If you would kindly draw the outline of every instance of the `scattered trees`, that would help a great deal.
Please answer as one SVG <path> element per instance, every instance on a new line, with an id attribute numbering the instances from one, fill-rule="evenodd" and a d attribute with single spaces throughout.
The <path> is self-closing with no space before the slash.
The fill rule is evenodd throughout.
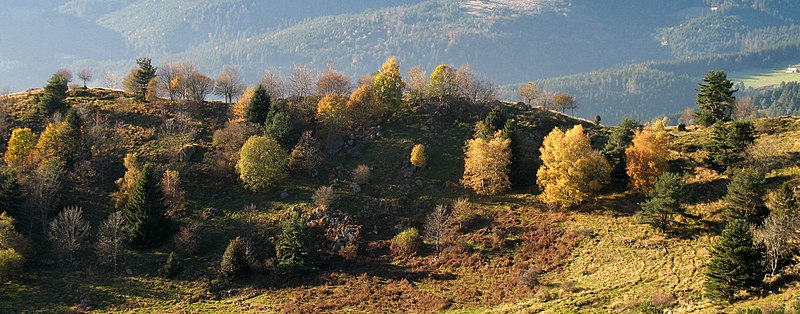
<path id="1" fill-rule="evenodd" d="M 62 256 L 67 255 L 68 261 L 73 262 L 73 254 L 82 248 L 86 239 L 89 235 L 90 225 L 83 219 L 82 208 L 75 206 L 71 206 L 64 209 L 49 225 L 49 229 L 47 235 L 48 239 L 52 242 L 55 250 Z"/>
<path id="2" fill-rule="evenodd" d="M 395 57 L 389 57 L 380 68 L 374 78 L 373 87 L 375 94 L 380 102 L 389 108 L 392 108 L 392 112 L 396 108 L 398 108 L 402 101 L 403 91 L 405 87 L 400 71 L 400 67 L 399 63 Z"/>
<path id="3" fill-rule="evenodd" d="M 640 214 L 640 221 L 651 225 L 665 232 L 669 230 L 673 216 L 682 212 L 680 206 L 679 200 L 682 199 L 685 188 L 683 181 L 680 175 L 673 173 L 664 173 L 657 177 L 653 188 L 650 192 L 646 201 L 640 204 L 642 208 Z"/>
<path id="4" fill-rule="evenodd" d="M 283 179 L 287 174 L 287 154 L 283 150 L 278 142 L 269 137 L 261 136 L 251 136 L 242 147 L 240 154 L 240 158 L 236 165 L 236 169 L 246 188 L 252 191 L 264 190 L 270 187 L 275 183 Z"/>
<path id="5" fill-rule="evenodd" d="M 535 83 L 531 82 L 527 82 L 520 85 L 518 89 L 518 95 L 522 101 L 529 106 L 534 106 L 537 101 L 542 97 L 543 93 L 540 87 Z"/>
<path id="6" fill-rule="evenodd" d="M 225 67 L 217 79 L 215 89 L 214 91 L 216 95 L 223 97 L 227 103 L 232 103 L 234 98 L 239 97 L 244 92 L 245 88 L 241 75 L 233 67 Z"/>
<path id="7" fill-rule="evenodd" d="M 764 252 L 762 248 L 753 243 L 753 238 L 748 223 L 741 219 L 734 219 L 728 221 L 719 241 L 715 246 L 711 254 L 711 259 L 707 267 L 705 288 L 709 297 L 716 299 L 733 300 L 736 293 L 742 290 L 753 291 L 761 287 L 765 271 L 762 264 Z"/>
<path id="8" fill-rule="evenodd" d="M 170 219 L 166 217 L 167 207 L 164 202 L 165 198 L 164 193 L 155 176 L 150 165 L 145 165 L 141 170 L 129 195 L 125 209 L 125 216 L 128 224 L 131 230 L 131 246 L 140 249 L 152 248 L 160 244 L 165 238 L 169 236 L 172 228 L 172 223 Z"/>
<path id="9" fill-rule="evenodd" d="M 611 167 L 605 158 L 600 152 L 592 150 L 588 137 L 584 132 L 582 125 L 576 125 L 565 133 L 556 127 L 550 134 L 546 136 L 540 149 L 542 164 L 537 173 L 537 183 L 542 191 L 540 198 L 545 203 L 554 205 L 567 206 L 578 204 L 584 201 L 608 183 Z"/>
<path id="10" fill-rule="evenodd" d="M 723 71 L 709 71 L 699 86 L 696 101 L 699 110 L 695 114 L 695 121 L 701 125 L 708 126 L 715 124 L 717 122 L 725 122 L 730 120 L 735 100 L 733 93 L 739 90 L 732 88 L 734 83 L 727 79 L 727 74 Z"/>
<path id="11" fill-rule="evenodd" d="M 220 272 L 222 276 L 228 279 L 241 279 L 247 277 L 250 271 L 250 266 L 246 257 L 246 245 L 244 240 L 240 237 L 236 237 L 230 241 L 223 255 L 220 265 Z"/>
<path id="12" fill-rule="evenodd" d="M 98 234 L 98 239 L 95 248 L 100 259 L 104 263 L 109 263 L 113 266 L 113 271 L 117 272 L 118 260 L 124 256 L 126 252 L 125 245 L 130 236 L 130 230 L 128 226 L 127 221 L 122 211 L 116 211 L 111 214 L 103 223 L 100 228 Z"/>
<path id="13" fill-rule="evenodd" d="M 655 183 L 657 178 L 669 168 L 668 159 L 668 139 L 663 131 L 656 130 L 652 127 L 648 127 L 641 131 L 637 131 L 632 139 L 633 145 L 625 149 L 626 171 L 630 178 L 631 189 L 645 193 L 649 192 Z"/>
<path id="14" fill-rule="evenodd" d="M 411 164 L 418 168 L 425 166 L 427 162 L 427 156 L 425 150 L 425 146 L 422 144 L 416 144 L 412 149 L 410 159 Z"/>
<path id="15" fill-rule="evenodd" d="M 509 138 L 504 138 L 502 132 L 498 131 L 493 137 L 488 139 L 478 138 L 468 140 L 466 144 L 465 159 L 465 168 L 461 183 L 465 187 L 473 189 L 477 194 L 492 195 L 496 195 L 510 188 L 511 184 L 508 175 L 508 171 L 511 161 L 511 142 Z"/>

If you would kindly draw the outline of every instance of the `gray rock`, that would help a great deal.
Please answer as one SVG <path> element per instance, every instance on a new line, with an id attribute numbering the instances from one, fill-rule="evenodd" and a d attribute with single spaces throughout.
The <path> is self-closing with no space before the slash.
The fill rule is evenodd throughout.
<path id="1" fill-rule="evenodd" d="M 131 268 L 130 267 L 126 267 L 125 272 L 128 275 L 133 275 L 133 272 Z"/>
<path id="2" fill-rule="evenodd" d="M 199 149 L 199 145 L 190 143 L 183 146 L 179 151 L 177 155 L 178 161 L 181 162 L 190 162 L 197 153 Z"/>
<path id="3" fill-rule="evenodd" d="M 353 186 L 353 192 L 356 193 L 360 193 L 362 190 L 362 188 L 360 184 L 354 183 Z"/>
<path id="4" fill-rule="evenodd" d="M 416 178 L 415 183 L 418 187 L 422 187 L 424 183 L 422 179 L 417 179 Z"/>
<path id="5" fill-rule="evenodd" d="M 289 194 L 287 190 L 283 190 L 282 192 L 281 190 L 280 197 L 281 199 L 285 199 L 289 197 Z"/>

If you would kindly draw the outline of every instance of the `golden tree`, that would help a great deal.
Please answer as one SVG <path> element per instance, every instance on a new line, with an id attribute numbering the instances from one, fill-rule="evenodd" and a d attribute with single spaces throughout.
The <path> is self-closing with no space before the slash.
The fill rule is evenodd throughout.
<path id="1" fill-rule="evenodd" d="M 553 205 L 568 206 L 581 203 L 608 183 L 611 167 L 601 152 L 592 149 L 589 140 L 581 125 L 577 125 L 565 133 L 556 127 L 550 134 L 546 136 L 540 149 L 542 164 L 537 173 L 537 183 L 542 191 L 540 198 L 543 202 Z"/>
<path id="2" fill-rule="evenodd" d="M 424 144 L 416 144 L 412 149 L 410 158 L 410 162 L 416 167 L 424 167 L 427 161 L 427 156 L 425 150 Z"/>
<path id="3" fill-rule="evenodd" d="M 340 94 L 327 94 L 318 103 L 316 114 L 316 119 L 329 127 L 340 128 L 345 125 L 347 112 L 346 113 L 348 97 Z"/>
<path id="4" fill-rule="evenodd" d="M 361 85 L 352 94 L 347 102 L 346 107 L 350 128 L 354 129 L 360 126 L 366 126 L 371 122 L 384 113 L 385 109 L 381 102 L 376 97 L 371 86 L 369 85 Z"/>
<path id="5" fill-rule="evenodd" d="M 625 154 L 627 163 L 626 168 L 627 175 L 630 177 L 630 184 L 632 189 L 643 193 L 647 193 L 651 190 L 657 179 L 660 175 L 668 170 L 668 143 L 666 134 L 653 127 L 648 127 L 643 130 L 635 132 L 632 142 L 633 144 L 625 150 Z"/>
<path id="6" fill-rule="evenodd" d="M 20 167 L 30 153 L 34 148 L 37 142 L 37 138 L 29 128 L 17 128 L 12 131 L 11 137 L 8 142 L 8 146 L 4 156 L 5 163 L 9 166 L 16 169 Z"/>
<path id="7" fill-rule="evenodd" d="M 378 99 L 384 104 L 390 108 L 395 109 L 402 103 L 402 97 L 405 86 L 401 76 L 399 63 L 395 57 L 389 57 L 379 70 L 374 79 L 373 88 Z"/>
<path id="8" fill-rule="evenodd" d="M 477 194 L 492 195 L 496 195 L 510 188 L 511 186 L 508 175 L 508 170 L 511 163 L 511 150 L 510 148 L 511 140 L 503 137 L 500 130 L 493 137 L 488 139 L 478 138 L 468 140 L 466 146 L 464 175 L 461 181 L 463 186 L 473 189 Z"/>
<path id="9" fill-rule="evenodd" d="M 245 115 L 248 106 L 252 98 L 255 93 L 255 89 L 253 86 L 249 86 L 244 92 L 237 100 L 237 102 L 232 105 L 231 110 L 231 120 L 237 122 L 241 122 L 245 121 Z"/>

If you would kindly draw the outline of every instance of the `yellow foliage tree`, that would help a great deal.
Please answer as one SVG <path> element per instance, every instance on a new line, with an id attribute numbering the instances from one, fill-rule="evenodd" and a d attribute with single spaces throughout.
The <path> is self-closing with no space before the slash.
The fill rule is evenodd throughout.
<path id="1" fill-rule="evenodd" d="M 347 102 L 347 111 L 349 118 L 350 126 L 353 130 L 359 126 L 365 126 L 377 117 L 381 116 L 384 111 L 382 104 L 375 96 L 372 87 L 369 85 L 361 85 L 352 94 Z"/>
<path id="2" fill-rule="evenodd" d="M 317 107 L 316 118 L 317 120 L 330 127 L 339 128 L 345 126 L 347 111 L 346 113 L 348 99 L 346 96 L 339 94 L 327 94 L 319 102 Z"/>
<path id="3" fill-rule="evenodd" d="M 424 145 L 422 144 L 416 144 L 412 149 L 410 158 L 410 162 L 416 167 L 422 167 L 426 164 L 427 160 L 427 158 Z"/>
<path id="4" fill-rule="evenodd" d="M 393 110 L 397 109 L 402 102 L 402 97 L 405 86 L 401 76 L 399 63 L 395 57 L 389 57 L 375 75 L 373 86 L 374 86 L 375 93 L 380 102 Z"/>
<path id="5" fill-rule="evenodd" d="M 473 189 L 476 193 L 486 195 L 496 195 L 510 188 L 511 186 L 508 175 L 508 170 L 511 163 L 511 150 L 510 148 L 511 140 L 503 137 L 500 130 L 493 137 L 488 139 L 478 138 L 468 140 L 466 144 L 465 163 L 464 173 L 461 182 L 464 187 Z"/>
<path id="6" fill-rule="evenodd" d="M 64 154 L 68 152 L 67 144 L 64 139 L 64 131 L 66 124 L 62 123 L 49 123 L 41 134 L 35 147 L 33 153 L 35 155 L 34 162 L 37 160 L 44 160 L 56 157 L 64 161 Z"/>
<path id="7" fill-rule="evenodd" d="M 553 205 L 568 206 L 578 204 L 586 200 L 608 183 L 611 167 L 601 152 L 592 149 L 589 140 L 581 125 L 577 125 L 565 133 L 556 127 L 550 134 L 546 136 L 540 149 L 542 164 L 537 173 L 537 183 L 542 191 L 540 198 L 544 203 Z"/>
<path id="8" fill-rule="evenodd" d="M 245 116 L 247 108 L 255 92 L 255 88 L 250 85 L 244 92 L 237 100 L 237 102 L 232 105 L 231 110 L 231 120 L 238 122 L 243 122 L 246 120 Z"/>
<path id="9" fill-rule="evenodd" d="M 641 131 L 636 131 L 632 140 L 632 145 L 625 150 L 626 162 L 626 171 L 630 179 L 630 184 L 632 189 L 640 192 L 647 193 L 651 190 L 659 176 L 668 170 L 668 142 L 666 134 L 657 128 L 652 127 L 648 127 Z"/>
<path id="10" fill-rule="evenodd" d="M 11 136 L 9 140 L 7 149 L 4 156 L 4 160 L 7 165 L 12 168 L 17 169 L 22 165 L 26 158 L 34 148 L 37 142 L 37 138 L 29 128 L 17 128 L 12 131 Z"/>

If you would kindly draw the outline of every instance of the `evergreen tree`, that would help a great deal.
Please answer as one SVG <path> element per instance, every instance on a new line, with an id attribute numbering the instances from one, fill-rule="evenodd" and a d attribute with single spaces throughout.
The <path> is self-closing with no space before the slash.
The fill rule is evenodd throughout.
<path id="1" fill-rule="evenodd" d="M 292 129 L 291 117 L 285 112 L 281 111 L 277 111 L 276 113 L 270 115 L 267 119 L 265 123 L 265 134 L 279 142 L 285 145 L 289 139 L 289 135 Z"/>
<path id="2" fill-rule="evenodd" d="M 146 100 L 146 97 L 148 93 L 148 86 L 153 78 L 155 78 L 156 74 L 157 68 L 152 66 L 150 58 L 140 58 L 136 60 L 138 67 L 134 72 L 133 83 L 135 84 L 135 88 L 134 95 L 137 100 L 142 101 Z"/>
<path id="3" fill-rule="evenodd" d="M 72 108 L 68 110 L 63 122 L 63 130 L 61 134 L 64 142 L 63 145 L 66 151 L 63 154 L 67 167 L 71 168 L 80 157 L 82 128 L 82 120 L 76 109 Z"/>
<path id="4" fill-rule="evenodd" d="M 40 102 L 40 108 L 44 113 L 49 114 L 63 109 L 67 106 L 66 101 L 68 86 L 68 80 L 62 75 L 54 74 L 48 81 L 39 100 Z"/>
<path id="5" fill-rule="evenodd" d="M 640 204 L 642 208 L 640 215 L 640 221 L 651 225 L 663 231 L 667 231 L 672 221 L 672 216 L 681 212 L 679 201 L 684 193 L 685 189 L 681 176 L 674 173 L 663 173 L 656 181 L 652 191 L 650 192 L 648 200 Z"/>
<path id="6" fill-rule="evenodd" d="M 229 279 L 241 279 L 246 278 L 250 271 L 250 267 L 246 257 L 246 246 L 244 240 L 240 237 L 236 237 L 230 241 L 223 255 L 220 265 L 220 271 L 223 276 Z"/>
<path id="7" fill-rule="evenodd" d="M 277 239 L 276 250 L 279 263 L 278 266 L 285 270 L 297 272 L 301 272 L 309 270 L 313 268 L 313 248 L 310 243 L 309 234 L 305 219 L 298 213 L 293 213 L 281 223 L 281 231 Z"/>
<path id="8" fill-rule="evenodd" d="M 501 130 L 504 125 L 506 120 L 502 112 L 502 109 L 498 106 L 492 107 L 492 109 L 484 120 L 484 124 L 489 130 L 491 134 L 494 134 L 496 130 Z"/>
<path id="9" fill-rule="evenodd" d="M 23 201 L 24 201 L 22 190 L 16 177 L 8 168 L 2 167 L 0 170 L 0 211 L 7 211 L 13 217 L 19 219 L 21 213 Z"/>
<path id="10" fill-rule="evenodd" d="M 642 127 L 641 123 L 637 120 L 630 119 L 626 117 L 623 117 L 618 125 L 612 128 L 607 141 L 602 150 L 602 151 L 612 166 L 611 177 L 621 180 L 627 180 L 625 151 L 632 143 L 632 141 L 635 131 Z"/>
<path id="11" fill-rule="evenodd" d="M 728 167 L 742 160 L 742 156 L 747 147 L 756 140 L 755 128 L 752 122 L 746 121 L 735 121 L 728 125 L 721 123 L 716 123 L 713 127 L 710 143 L 707 147 L 713 164 L 717 167 Z"/>
<path id="12" fill-rule="evenodd" d="M 142 249 L 155 247 L 161 243 L 170 233 L 172 225 L 171 221 L 165 214 L 168 208 L 165 204 L 165 196 L 158 179 L 154 174 L 152 169 L 149 165 L 145 165 L 142 169 L 133 188 L 129 193 L 128 200 L 125 209 L 125 215 L 131 230 L 131 242 L 132 247 Z"/>
<path id="13" fill-rule="evenodd" d="M 734 83 L 727 79 L 727 74 L 723 71 L 710 71 L 705 77 L 697 91 L 696 103 L 699 109 L 695 114 L 695 121 L 699 124 L 705 126 L 709 126 L 717 122 L 725 122 L 731 119 L 732 110 L 735 103 L 735 98 L 732 94 L 739 90 L 732 88 Z"/>
<path id="14" fill-rule="evenodd" d="M 264 123 L 269 115 L 272 106 L 269 94 L 263 86 L 259 85 L 256 89 L 245 110 L 245 119 L 250 122 L 260 124 Z"/>
<path id="15" fill-rule="evenodd" d="M 729 219 L 742 219 L 752 224 L 760 224 L 763 219 L 769 214 L 769 211 L 763 202 L 764 189 L 765 181 L 764 174 L 757 170 L 752 168 L 744 168 L 733 173 L 731 181 L 727 187 L 727 193 L 724 199 L 727 205 L 725 215 Z"/>
<path id="16" fill-rule="evenodd" d="M 763 266 L 764 254 L 763 248 L 755 245 L 748 223 L 741 219 L 733 219 L 727 223 L 720 240 L 714 248 L 711 254 L 711 260 L 707 266 L 705 288 L 709 297 L 716 299 L 723 299 L 729 301 L 741 290 L 756 291 L 762 284 L 762 280 L 765 274 L 765 270 Z"/>

